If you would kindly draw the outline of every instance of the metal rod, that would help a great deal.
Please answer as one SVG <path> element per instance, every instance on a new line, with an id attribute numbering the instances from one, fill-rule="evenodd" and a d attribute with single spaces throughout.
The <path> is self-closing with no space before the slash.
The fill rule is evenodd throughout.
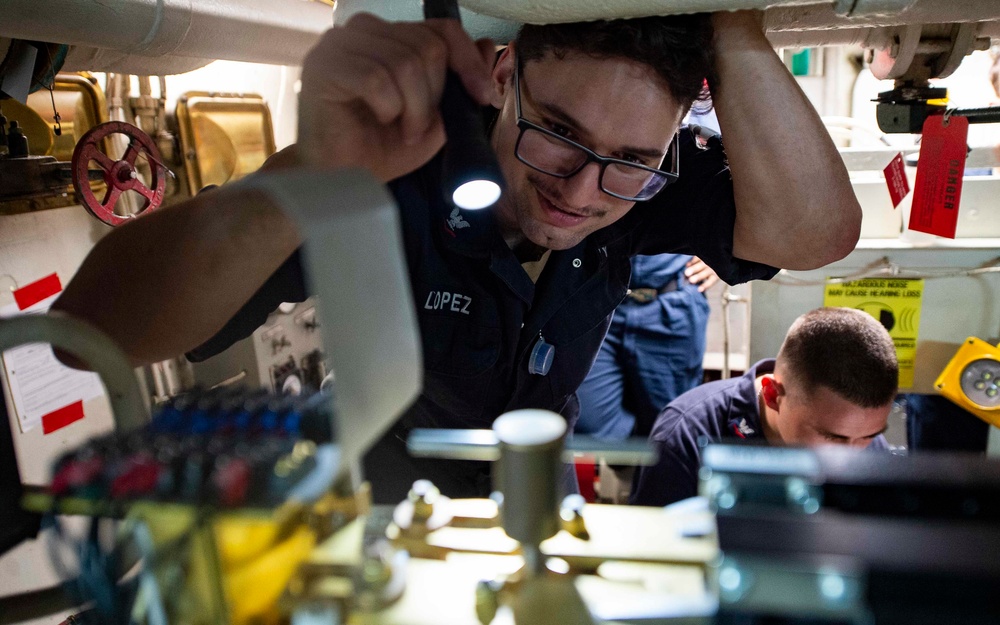
<path id="1" fill-rule="evenodd" d="M 407 443 L 408 452 L 415 457 L 428 457 L 467 460 L 494 461 L 499 458 L 498 440 L 491 430 L 414 429 L 410 433 Z M 642 466 L 654 464 L 658 457 L 655 448 L 645 439 L 632 439 L 614 442 L 583 436 L 576 436 L 566 441 L 561 460 L 570 463 L 582 457 L 590 457 L 607 460 L 608 464 Z"/>
<path id="2" fill-rule="evenodd" d="M 955 109 L 950 112 L 951 115 L 954 115 L 966 117 L 970 123 L 1000 123 L 1000 106 L 988 107 L 960 109 Z"/>

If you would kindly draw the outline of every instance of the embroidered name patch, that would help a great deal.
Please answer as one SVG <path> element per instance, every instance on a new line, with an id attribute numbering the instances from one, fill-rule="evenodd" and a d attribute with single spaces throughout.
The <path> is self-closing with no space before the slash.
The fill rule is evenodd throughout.
<path id="1" fill-rule="evenodd" d="M 469 315 L 469 307 L 472 302 L 472 298 L 468 296 L 457 293 L 446 291 L 430 291 L 425 302 L 424 309 L 429 310 L 448 310 L 462 314 Z"/>

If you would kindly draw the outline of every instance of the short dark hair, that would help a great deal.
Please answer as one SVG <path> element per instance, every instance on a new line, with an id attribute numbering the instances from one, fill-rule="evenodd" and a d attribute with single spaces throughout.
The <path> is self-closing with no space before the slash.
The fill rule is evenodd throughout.
<path id="1" fill-rule="evenodd" d="M 691 14 L 560 24 L 538 25 L 524 24 L 515 41 L 520 61 L 536 60 L 551 52 L 561 59 L 567 52 L 578 52 L 597 58 L 624 58 L 645 64 L 653 69 L 673 96 L 686 110 L 695 102 L 710 102 L 707 84 L 713 82 L 714 52 L 712 41 L 714 33 L 709 14 Z M 710 104 L 699 109 L 710 109 Z"/>
<path id="2" fill-rule="evenodd" d="M 826 387 L 858 407 L 869 408 L 882 407 L 892 401 L 898 391 L 898 364 L 893 341 L 881 323 L 865 312 L 856 309 L 827 307 L 814 310 L 799 317 L 789 329 L 778 355 L 778 361 L 791 377 L 800 382 L 808 393 L 820 386 Z"/>

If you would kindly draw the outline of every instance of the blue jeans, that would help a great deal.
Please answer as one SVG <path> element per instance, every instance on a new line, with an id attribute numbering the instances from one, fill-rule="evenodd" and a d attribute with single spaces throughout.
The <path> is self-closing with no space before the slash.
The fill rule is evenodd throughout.
<path id="1" fill-rule="evenodd" d="M 674 398 L 701 383 L 709 307 L 706 297 L 681 277 L 679 289 L 662 294 L 654 301 L 643 304 L 627 298 L 616 310 L 607 335 L 588 376 L 577 392 L 582 409 L 574 432 L 610 439 L 620 440 L 631 436 L 647 437 L 658 413 Z"/>

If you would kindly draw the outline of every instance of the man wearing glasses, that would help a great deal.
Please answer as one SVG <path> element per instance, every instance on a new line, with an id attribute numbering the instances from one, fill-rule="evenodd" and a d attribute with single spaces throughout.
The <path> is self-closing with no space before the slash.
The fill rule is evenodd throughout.
<path id="1" fill-rule="evenodd" d="M 328 32 L 304 62 L 299 111 L 299 144 L 274 158 L 270 166 L 365 167 L 387 182 L 400 205 L 405 250 L 422 335 L 425 373 L 423 394 L 364 460 L 376 502 L 400 501 L 415 478 L 430 478 L 449 496 L 482 496 L 490 491 L 487 465 L 408 458 L 403 441 L 412 427 L 486 428 L 504 411 L 529 407 L 555 410 L 574 422 L 578 409 L 575 392 L 589 370 L 616 306 L 627 295 L 631 255 L 670 252 L 697 254 L 729 283 L 769 277 L 780 267 L 803 269 L 824 265 L 851 252 L 860 230 L 860 211 L 840 158 L 819 119 L 762 34 L 756 14 L 726 13 L 525 28 L 497 59 L 491 41 L 474 42 L 454 22 L 390 23 L 362 15 Z M 295 227 L 261 193 L 224 187 L 116 229 L 97 245 L 56 307 L 84 317 L 119 340 L 136 363 L 160 360 L 189 349 L 191 358 L 207 357 L 252 332 L 281 301 L 294 301 L 305 296 Z M 499 202 L 489 210 L 469 212 L 452 207 L 441 193 L 438 153 L 446 140 L 438 108 L 447 69 L 454 70 L 473 99 L 495 111 L 486 119 L 507 186 Z M 716 140 L 701 148 L 678 125 L 692 102 L 700 97 L 707 76 L 727 147 Z M 110 266 L 118 273 L 114 285 L 102 279 Z M 106 294 L 99 303 L 89 298 L 92 291 Z"/>

